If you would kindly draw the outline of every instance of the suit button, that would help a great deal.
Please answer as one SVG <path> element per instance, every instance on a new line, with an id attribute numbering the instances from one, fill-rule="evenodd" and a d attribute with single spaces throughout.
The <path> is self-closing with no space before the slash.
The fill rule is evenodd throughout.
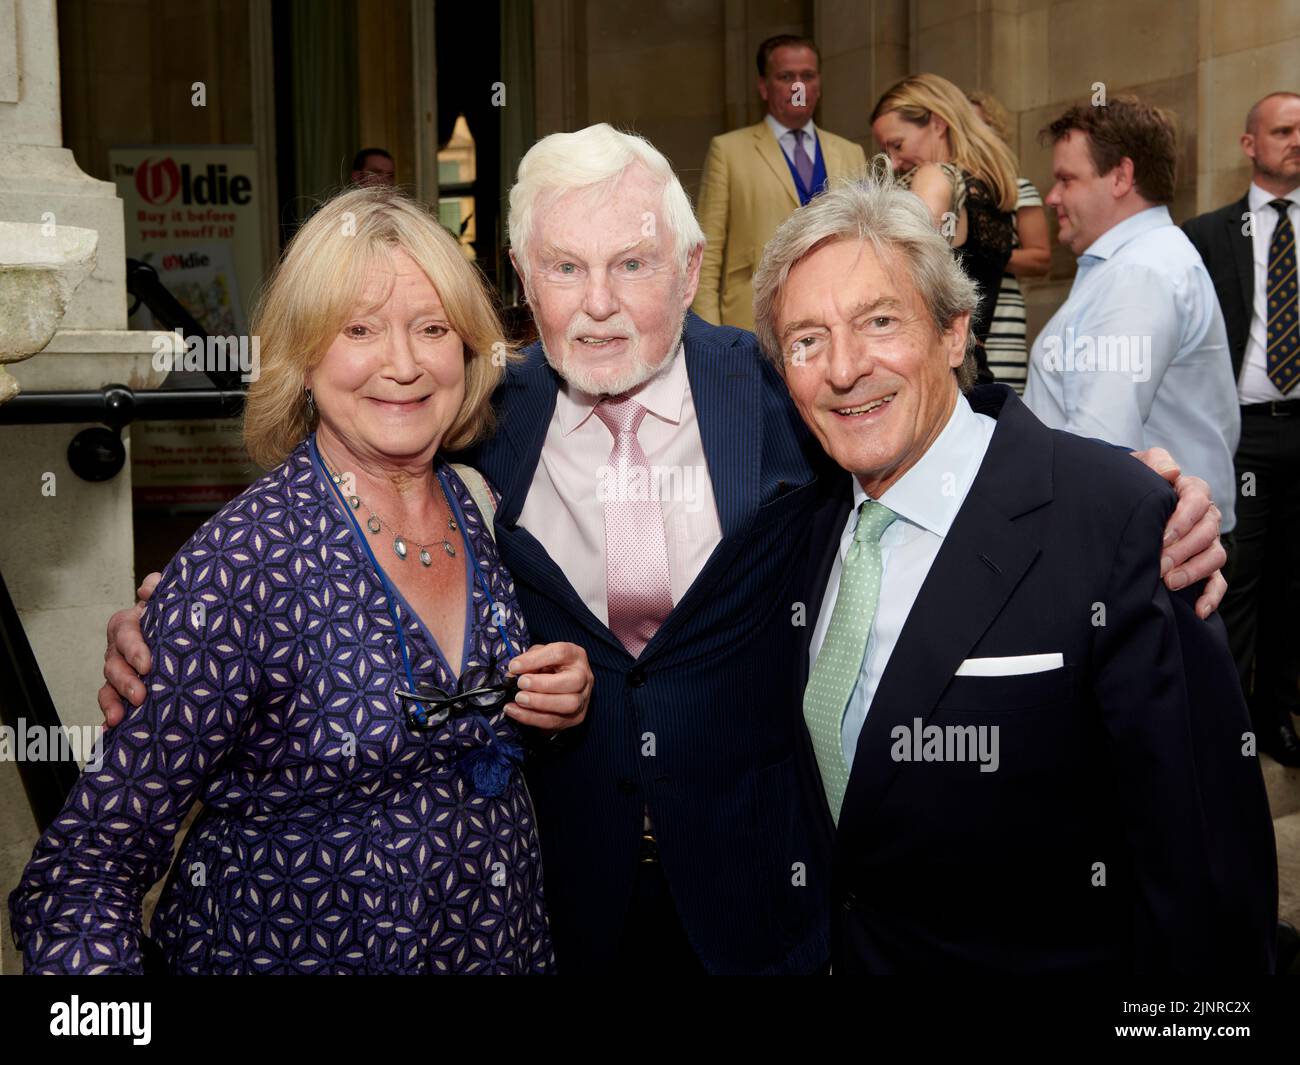
<path id="1" fill-rule="evenodd" d="M 637 789 L 635 782 L 629 778 L 620 778 L 617 783 L 618 790 L 627 795 L 632 795 L 636 793 Z"/>
<path id="2" fill-rule="evenodd" d="M 842 895 L 841 904 L 844 910 L 852 912 L 858 908 L 859 901 L 856 895 L 851 891 L 847 891 Z"/>
<path id="3" fill-rule="evenodd" d="M 637 688 L 643 686 L 646 680 L 646 675 L 643 667 L 635 667 L 627 674 L 627 682 L 630 687 Z"/>

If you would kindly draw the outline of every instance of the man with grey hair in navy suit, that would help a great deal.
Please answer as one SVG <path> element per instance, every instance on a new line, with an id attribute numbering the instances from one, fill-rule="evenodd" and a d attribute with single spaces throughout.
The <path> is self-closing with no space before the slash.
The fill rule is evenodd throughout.
<path id="1" fill-rule="evenodd" d="M 1004 384 L 973 389 L 969 320 L 978 298 L 919 199 L 884 179 L 839 187 L 797 212 L 770 241 L 754 287 L 758 333 L 813 436 L 844 471 L 840 496 L 811 513 L 815 609 L 802 706 L 834 835 L 833 959 L 836 972 L 992 972 L 1271 971 L 1277 900 L 1276 863 L 1267 798 L 1221 621 L 1197 619 L 1191 598 L 1166 589 L 1152 550 L 1176 502 L 1170 486 L 1117 448 L 1044 427 Z"/>

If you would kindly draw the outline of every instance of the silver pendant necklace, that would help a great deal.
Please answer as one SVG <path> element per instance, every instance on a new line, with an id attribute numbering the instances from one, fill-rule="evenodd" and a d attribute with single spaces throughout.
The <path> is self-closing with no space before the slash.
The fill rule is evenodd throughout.
<path id="1" fill-rule="evenodd" d="M 401 561 L 406 561 L 410 553 L 410 544 L 408 538 L 378 515 L 355 494 L 350 494 L 346 498 L 353 511 L 364 508 L 367 514 L 366 527 L 371 533 L 378 535 L 386 528 L 393 535 L 392 546 L 393 553 Z M 429 548 L 440 544 L 448 556 L 454 557 L 456 553 L 455 547 L 444 533 L 441 538 L 414 545 L 420 562 L 426 568 L 432 565 L 432 557 Z M 325 464 L 333 482 L 341 488 L 344 479 Z M 447 532 L 455 532 L 458 528 L 454 516 L 447 519 Z"/>

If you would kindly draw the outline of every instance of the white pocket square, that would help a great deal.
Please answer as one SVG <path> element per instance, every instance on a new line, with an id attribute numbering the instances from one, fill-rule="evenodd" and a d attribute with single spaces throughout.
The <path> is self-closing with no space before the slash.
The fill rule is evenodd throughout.
<path id="1" fill-rule="evenodd" d="M 981 676 L 986 677 L 1020 675 L 1043 672 L 1064 667 L 1063 654 L 1059 652 L 1018 656 L 975 658 L 965 659 L 956 672 L 955 676 Z"/>

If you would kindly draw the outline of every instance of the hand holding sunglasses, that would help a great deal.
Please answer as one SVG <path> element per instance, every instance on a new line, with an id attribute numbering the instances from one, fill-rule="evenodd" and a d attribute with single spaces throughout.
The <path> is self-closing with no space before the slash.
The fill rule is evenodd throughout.
<path id="1" fill-rule="evenodd" d="M 503 682 L 496 682 L 497 670 L 493 667 L 480 667 L 463 673 L 455 692 L 448 692 L 427 683 L 416 684 L 416 691 L 400 690 L 397 694 L 408 703 L 405 711 L 410 728 L 421 729 L 441 727 L 450 717 L 471 713 L 492 713 L 503 706 L 509 716 L 520 723 L 550 732 L 557 732 L 580 724 L 585 717 L 594 681 L 584 648 L 570 643 L 552 643 L 532 646 L 508 663 L 509 673 Z"/>
<path id="2" fill-rule="evenodd" d="M 508 674 L 504 682 L 498 683 L 494 681 L 496 670 L 490 666 L 467 670 L 460 678 L 455 692 L 449 692 L 426 682 L 417 682 L 416 691 L 400 690 L 396 693 L 404 700 L 408 725 L 414 729 L 427 729 L 440 727 L 451 717 L 477 712 L 490 715 L 514 697 L 518 690 L 518 678 Z"/>

